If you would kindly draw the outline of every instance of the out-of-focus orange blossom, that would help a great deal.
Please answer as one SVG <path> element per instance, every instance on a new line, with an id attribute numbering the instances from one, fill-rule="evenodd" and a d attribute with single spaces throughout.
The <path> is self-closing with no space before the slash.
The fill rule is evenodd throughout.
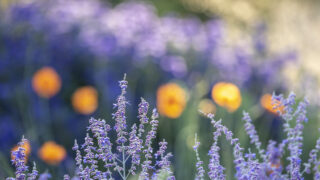
<path id="1" fill-rule="evenodd" d="M 279 110 L 282 114 L 284 111 L 284 106 L 276 107 L 274 106 L 279 106 L 280 104 L 280 102 L 272 102 L 272 95 L 270 94 L 265 94 L 261 97 L 260 102 L 262 107 L 264 108 L 268 111 L 274 114 L 278 114 L 278 112 Z M 272 103 L 277 103 L 275 104 Z"/>
<path id="2" fill-rule="evenodd" d="M 50 98 L 58 93 L 61 87 L 61 80 L 58 74 L 53 68 L 49 67 L 44 67 L 40 69 L 33 75 L 32 82 L 32 86 L 35 92 L 41 97 L 46 98 Z"/>
<path id="3" fill-rule="evenodd" d="M 220 82 L 216 84 L 215 84 L 211 92 L 213 100 L 220 106 L 224 107 L 225 108 L 230 112 L 234 112 L 236 110 L 240 107 L 242 101 L 241 94 L 239 88 L 235 85 L 231 83 L 224 82 Z"/>
<path id="4" fill-rule="evenodd" d="M 90 86 L 85 86 L 78 89 L 73 93 L 72 98 L 72 104 L 74 109 L 78 112 L 85 115 L 93 113 L 97 108 L 98 106 L 98 94 L 95 88 L 94 88 Z"/>
<path id="5" fill-rule="evenodd" d="M 48 164 L 55 165 L 59 164 L 61 161 L 65 159 L 66 155 L 66 150 L 61 146 L 52 141 L 47 141 L 49 142 L 44 143 L 38 152 L 38 156 L 45 162 Z"/>
<path id="6" fill-rule="evenodd" d="M 274 172 L 272 169 L 279 169 L 282 165 L 281 161 L 277 161 L 279 162 L 272 163 L 269 165 L 271 169 L 267 171 L 267 174 L 270 175 Z"/>
<path id="7" fill-rule="evenodd" d="M 187 99 L 187 95 L 186 91 L 177 84 L 175 83 L 170 83 L 160 86 L 157 92 L 157 106 L 159 113 L 170 118 L 178 118 L 182 113 L 186 105 Z"/>
<path id="8" fill-rule="evenodd" d="M 25 151 L 24 150 L 25 156 L 25 161 L 26 163 L 29 155 L 30 155 L 31 151 L 31 147 L 29 141 L 25 140 L 23 143 L 23 145 L 19 147 L 22 147 Z M 11 149 L 11 152 L 16 151 L 18 150 L 19 146 L 17 145 Z M 12 160 L 15 159 L 15 155 L 14 157 L 11 153 L 11 158 Z"/>
<path id="9" fill-rule="evenodd" d="M 213 103 L 211 99 L 204 99 L 200 101 L 198 107 L 199 110 L 205 114 L 210 114 L 208 113 L 214 114 L 216 111 L 216 107 Z"/>

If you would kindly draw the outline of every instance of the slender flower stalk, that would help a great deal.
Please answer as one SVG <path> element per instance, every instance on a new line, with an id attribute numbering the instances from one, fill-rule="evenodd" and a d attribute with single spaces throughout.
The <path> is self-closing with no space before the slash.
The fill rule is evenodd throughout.
<path id="1" fill-rule="evenodd" d="M 195 150 L 197 162 L 196 163 L 197 173 L 195 177 L 195 180 L 203 180 L 204 178 L 205 171 L 203 167 L 203 161 L 201 161 L 199 154 L 198 149 L 200 145 L 200 143 L 197 139 L 197 134 L 195 134 L 195 145 L 193 146 L 194 152 Z"/>
<path id="2" fill-rule="evenodd" d="M 284 114 L 281 113 L 282 118 L 285 120 L 284 126 L 284 130 L 287 134 L 287 139 L 284 140 L 288 142 L 288 149 L 291 155 L 287 158 L 290 162 L 287 168 L 290 173 L 288 174 L 290 179 L 302 179 L 301 164 L 301 160 L 300 156 L 302 153 L 302 146 L 303 136 L 302 138 L 303 122 L 307 122 L 306 111 L 306 107 L 308 103 L 306 99 L 298 104 L 298 107 L 294 110 L 295 101 L 295 97 L 296 97 L 294 93 L 290 93 L 287 99 L 284 99 L 283 96 L 273 96 L 273 99 L 278 102 L 278 106 L 284 105 Z M 296 125 L 293 127 L 290 126 L 290 121 L 296 118 Z"/>
<path id="3" fill-rule="evenodd" d="M 221 124 L 221 120 L 217 121 L 214 119 L 214 115 L 212 114 L 208 114 L 207 116 L 210 120 L 211 118 L 211 123 L 218 133 L 213 135 L 217 137 L 216 138 L 222 133 L 226 136 L 226 138 L 230 143 L 233 147 L 233 154 L 235 159 L 234 162 L 236 169 L 236 174 L 235 176 L 240 179 L 241 179 L 246 176 L 245 169 L 245 160 L 243 156 L 243 148 L 241 148 L 238 138 L 233 138 L 233 133 L 225 126 Z M 218 168 L 219 172 L 218 177 L 220 177 L 222 179 L 226 178 L 221 173 L 222 171 L 220 167 Z M 217 178 L 217 177 L 213 177 L 213 179 Z"/>
<path id="4" fill-rule="evenodd" d="M 153 109 L 152 115 L 150 123 L 151 125 L 151 129 L 148 133 L 145 140 L 145 148 L 143 151 L 143 152 L 145 155 L 145 159 L 141 165 L 142 169 L 142 171 L 140 175 L 140 178 L 144 179 L 148 177 L 148 171 L 152 169 L 153 167 L 151 166 L 152 162 L 152 153 L 153 155 L 152 141 L 155 137 L 156 139 L 156 133 L 158 125 L 158 123 L 159 123 L 157 119 L 158 119 L 159 115 L 156 109 Z"/>
<path id="5" fill-rule="evenodd" d="M 160 159 L 156 161 L 156 166 L 160 167 L 158 168 L 160 169 L 156 172 L 160 173 L 161 171 L 159 170 L 164 170 L 168 175 L 168 176 L 167 180 L 173 180 L 176 178 L 173 175 L 173 173 L 170 168 L 171 164 L 169 160 L 173 155 L 170 153 L 165 154 L 166 148 L 167 150 L 167 145 L 168 143 L 163 139 L 164 140 L 160 142 L 159 145 L 160 146 L 158 151 L 154 155 L 156 159 Z M 155 178 L 155 177 L 156 176 L 152 177 Z"/>
<path id="6" fill-rule="evenodd" d="M 311 150 L 309 154 L 309 158 L 307 162 L 305 164 L 304 162 L 304 167 L 305 167 L 302 173 L 306 173 L 310 174 L 311 172 L 311 167 L 313 167 L 312 169 L 314 172 L 314 179 L 320 179 L 320 173 L 319 168 L 320 162 L 318 156 L 318 155 L 320 151 L 320 138 L 318 138 L 314 149 Z M 319 130 L 320 132 L 320 129 Z"/>
<path id="7" fill-rule="evenodd" d="M 254 144 L 257 149 L 260 156 L 263 160 L 265 163 L 266 161 L 266 157 L 264 149 L 261 148 L 261 143 L 258 136 L 254 126 L 252 123 L 252 120 L 247 112 L 243 112 L 243 118 L 242 118 L 245 122 L 245 129 L 247 133 L 248 134 L 250 139 L 250 143 Z"/>

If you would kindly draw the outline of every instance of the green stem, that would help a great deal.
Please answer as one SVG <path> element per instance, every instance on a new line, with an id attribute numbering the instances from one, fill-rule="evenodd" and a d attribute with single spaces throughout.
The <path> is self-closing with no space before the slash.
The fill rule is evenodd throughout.
<path id="1" fill-rule="evenodd" d="M 122 161 L 123 175 L 122 176 L 124 177 L 121 177 L 125 180 L 126 180 L 126 170 L 125 165 L 126 161 L 125 163 L 125 156 L 124 145 L 122 142 Z"/>

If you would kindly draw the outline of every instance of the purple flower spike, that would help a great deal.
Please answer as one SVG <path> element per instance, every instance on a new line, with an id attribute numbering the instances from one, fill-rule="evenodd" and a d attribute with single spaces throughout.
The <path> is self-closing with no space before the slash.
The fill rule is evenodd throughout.
<path id="1" fill-rule="evenodd" d="M 197 134 L 195 134 L 195 146 L 194 144 L 193 148 L 196 154 L 197 164 L 196 162 L 197 173 L 195 179 L 198 180 L 203 180 L 204 178 L 205 171 L 203 167 L 203 161 L 200 160 L 200 158 L 198 150 L 200 143 L 201 142 L 197 141 Z"/>

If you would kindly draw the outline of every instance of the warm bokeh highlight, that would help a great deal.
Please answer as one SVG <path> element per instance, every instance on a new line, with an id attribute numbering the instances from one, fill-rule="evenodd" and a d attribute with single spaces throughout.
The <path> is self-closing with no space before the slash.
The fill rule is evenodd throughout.
<path id="1" fill-rule="evenodd" d="M 50 98 L 58 93 L 61 87 L 61 81 L 60 77 L 56 71 L 53 68 L 49 67 L 43 67 L 35 73 L 32 79 L 32 86 L 35 92 L 40 96 L 44 98 Z"/>
<path id="2" fill-rule="evenodd" d="M 178 85 L 174 83 L 170 83 L 160 86 L 157 92 L 157 106 L 159 113 L 170 118 L 178 118 L 182 113 L 186 105 L 187 99 L 187 94 L 185 90 Z"/>
<path id="3" fill-rule="evenodd" d="M 216 111 L 216 107 L 213 103 L 211 99 L 204 99 L 200 101 L 198 107 L 198 108 L 201 112 L 205 114 L 210 114 L 208 113 L 214 114 Z"/>
<path id="4" fill-rule="evenodd" d="M 82 87 L 76 90 L 72 96 L 72 103 L 73 107 L 78 113 L 85 114 L 85 115 L 93 113 L 97 108 L 98 106 L 98 94 L 95 88 L 94 88 L 90 86 L 84 86 L 86 87 Z"/>
<path id="5" fill-rule="evenodd" d="M 63 160 L 65 159 L 66 155 L 66 150 L 61 146 L 52 141 L 47 141 L 49 142 L 44 143 L 38 152 L 38 156 L 45 162 L 49 164 L 54 165 L 58 164 Z"/>
<path id="6" fill-rule="evenodd" d="M 224 82 L 220 82 L 216 84 L 215 84 L 212 90 L 212 97 L 215 102 L 220 106 L 224 107 L 225 108 L 230 112 L 233 112 L 239 108 L 241 104 L 242 100 L 241 95 L 239 88 L 235 85 L 231 83 Z"/>
<path id="7" fill-rule="evenodd" d="M 270 94 L 265 94 L 261 97 L 260 102 L 261 106 L 268 111 L 274 114 L 278 114 L 278 112 L 279 112 L 283 113 L 284 109 L 284 107 L 283 106 L 277 107 L 275 107 L 280 105 L 280 102 L 272 102 L 272 95 Z"/>

